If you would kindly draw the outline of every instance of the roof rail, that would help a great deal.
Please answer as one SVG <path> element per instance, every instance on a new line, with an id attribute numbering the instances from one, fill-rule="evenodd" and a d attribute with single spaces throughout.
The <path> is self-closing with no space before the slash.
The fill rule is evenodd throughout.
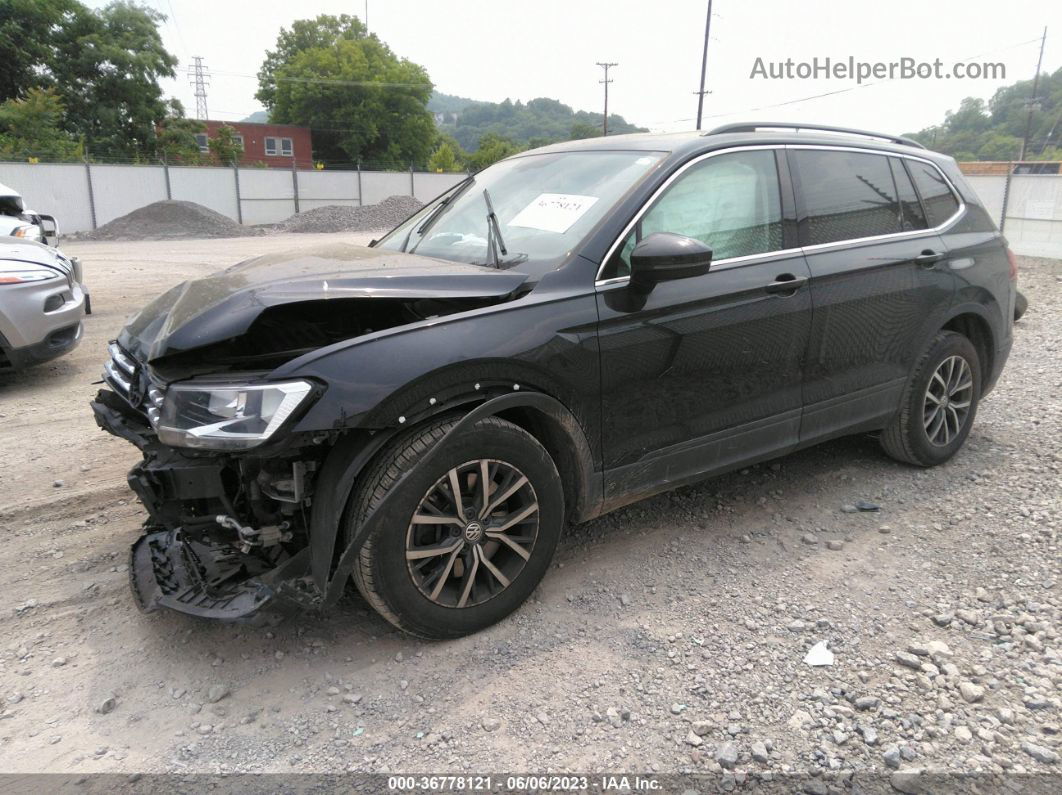
<path id="1" fill-rule="evenodd" d="M 910 138 L 851 128 L 825 125 L 783 122 L 744 122 L 724 125 L 711 130 L 706 134 L 711 135 L 728 133 L 751 132 L 765 128 L 790 129 L 796 131 L 805 130 L 840 133 L 880 139 L 903 145 L 926 149 L 924 145 Z"/>

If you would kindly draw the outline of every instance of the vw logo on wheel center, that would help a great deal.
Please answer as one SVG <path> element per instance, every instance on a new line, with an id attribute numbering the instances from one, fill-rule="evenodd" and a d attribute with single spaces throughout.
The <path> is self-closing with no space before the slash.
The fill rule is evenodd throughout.
<path id="1" fill-rule="evenodd" d="M 484 534 L 484 526 L 478 521 L 473 521 L 466 526 L 464 532 L 465 539 L 470 543 L 478 543 L 482 538 Z"/>

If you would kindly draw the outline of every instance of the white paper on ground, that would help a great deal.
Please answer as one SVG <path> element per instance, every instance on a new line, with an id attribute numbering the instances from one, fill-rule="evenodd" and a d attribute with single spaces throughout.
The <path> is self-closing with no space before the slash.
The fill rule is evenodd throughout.
<path id="1" fill-rule="evenodd" d="M 578 195 L 542 193 L 508 222 L 506 226 L 514 226 L 531 228 L 549 232 L 564 233 L 582 217 L 598 199 L 598 197 Z"/>
<path id="2" fill-rule="evenodd" d="M 834 662 L 834 654 L 827 647 L 828 642 L 824 640 L 817 643 L 811 647 L 804 659 L 805 663 L 812 666 L 831 666 Z"/>

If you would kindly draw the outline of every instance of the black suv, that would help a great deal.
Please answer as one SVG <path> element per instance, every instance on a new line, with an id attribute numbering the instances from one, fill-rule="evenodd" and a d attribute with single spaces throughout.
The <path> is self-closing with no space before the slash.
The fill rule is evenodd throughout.
<path id="1" fill-rule="evenodd" d="M 387 620 L 410 633 L 435 638 L 460 636 L 494 623 L 522 604 L 543 576 L 563 528 L 653 494 L 844 434 L 878 432 L 887 454 L 919 467 L 940 464 L 956 453 L 971 429 L 979 399 L 996 383 L 1010 350 L 1017 270 L 1003 238 L 952 160 L 908 140 L 842 128 L 733 125 L 702 134 L 616 136 L 558 144 L 511 157 L 460 183 L 368 248 L 338 243 L 260 257 L 170 290 L 141 311 L 112 343 L 105 388 L 92 403 L 99 425 L 144 451 L 128 480 L 150 515 L 130 554 L 133 592 L 143 610 L 166 607 L 205 617 L 242 618 L 285 603 L 324 608 L 339 599 L 350 581 Z"/>

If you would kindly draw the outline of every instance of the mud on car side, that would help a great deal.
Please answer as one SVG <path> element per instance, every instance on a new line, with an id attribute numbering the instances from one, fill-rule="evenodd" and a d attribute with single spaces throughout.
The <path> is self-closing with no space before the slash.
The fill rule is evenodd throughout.
<path id="1" fill-rule="evenodd" d="M 1002 237 L 951 160 L 903 139 L 859 131 L 736 125 L 705 134 L 621 136 L 560 144 L 512 157 L 454 186 L 369 248 L 337 244 L 267 255 L 168 291 L 139 313 L 113 343 L 93 410 L 100 427 L 137 445 L 144 457 L 128 477 L 149 516 L 131 551 L 131 584 L 138 605 L 221 619 L 245 618 L 286 605 L 321 608 L 336 602 L 351 582 L 386 620 L 420 637 L 456 637 L 486 627 L 519 607 L 543 577 L 563 527 L 656 493 L 847 433 L 878 432 L 889 455 L 920 467 L 943 463 L 960 449 L 973 423 L 978 401 L 997 381 L 1010 349 L 1016 272 Z"/>

